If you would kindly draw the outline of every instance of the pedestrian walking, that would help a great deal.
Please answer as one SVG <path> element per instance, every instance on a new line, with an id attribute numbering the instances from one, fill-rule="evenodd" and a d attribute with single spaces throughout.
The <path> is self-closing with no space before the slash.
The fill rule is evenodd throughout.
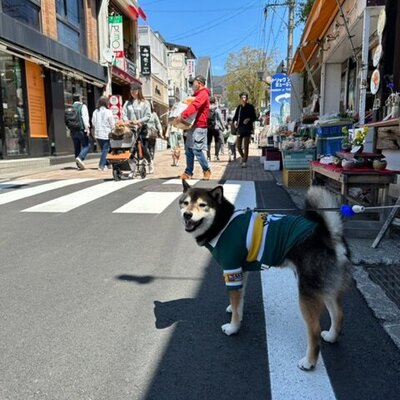
<path id="1" fill-rule="evenodd" d="M 152 103 L 150 103 L 151 111 L 151 115 L 149 120 L 147 124 L 148 128 L 148 148 L 151 159 L 151 163 L 149 167 L 149 172 L 150 174 L 154 172 L 154 159 L 156 144 L 156 138 L 162 138 L 162 134 L 163 130 L 160 120 L 157 114 L 154 110 Z"/>
<path id="2" fill-rule="evenodd" d="M 151 115 L 151 110 L 150 103 L 144 98 L 141 87 L 142 87 L 141 82 L 132 82 L 130 88 L 130 99 L 124 103 L 122 111 L 122 118 L 125 123 L 131 127 L 136 128 L 142 142 L 143 151 L 143 155 L 150 169 L 152 168 L 152 163 L 148 148 L 148 128 L 147 124 Z"/>
<path id="3" fill-rule="evenodd" d="M 227 140 L 228 149 L 228 153 L 229 159 L 228 157 L 228 162 L 235 161 L 236 159 L 236 144 L 237 136 L 233 126 L 232 118 L 228 118 L 227 121 L 226 129 L 228 133 Z"/>
<path id="4" fill-rule="evenodd" d="M 241 157 L 241 165 L 244 169 L 247 165 L 248 154 L 251 137 L 253 130 L 253 126 L 254 122 L 257 118 L 254 106 L 248 102 L 248 94 L 243 91 L 240 95 L 241 103 L 237 107 L 233 119 L 234 126 L 237 132 L 237 139 L 236 143 L 237 149 Z"/>
<path id="5" fill-rule="evenodd" d="M 176 118 L 176 122 L 180 123 L 191 115 L 197 112 L 192 128 L 187 131 L 185 144 L 186 166 L 184 173 L 179 176 L 183 180 L 189 179 L 193 176 L 194 168 L 194 159 L 197 158 L 203 171 L 203 180 L 209 180 L 211 176 L 211 172 L 204 151 L 207 151 L 207 120 L 209 112 L 209 101 L 210 91 L 205 85 L 206 80 L 204 76 L 198 74 L 193 80 L 192 84 L 194 89 L 194 94 L 195 98 L 193 102 L 189 104 L 187 108 Z"/>
<path id="6" fill-rule="evenodd" d="M 89 114 L 87 106 L 82 101 L 82 95 L 76 92 L 73 96 L 73 104 L 66 113 L 65 118 L 65 122 L 70 132 L 74 147 L 74 152 L 77 168 L 82 170 L 85 169 L 84 159 L 85 160 L 90 148 L 90 143 L 89 139 L 90 131 Z"/>
<path id="7" fill-rule="evenodd" d="M 212 140 L 214 137 L 215 149 L 215 160 L 219 162 L 219 155 L 224 143 L 223 133 L 224 127 L 224 123 L 223 119 L 222 114 L 216 103 L 215 97 L 211 96 L 209 100 L 210 104 L 209 114 L 207 121 L 207 157 L 208 161 L 211 161 L 211 146 Z"/>
<path id="8" fill-rule="evenodd" d="M 165 135 L 168 141 L 170 147 L 172 159 L 172 163 L 171 166 L 179 166 L 179 162 L 181 154 L 182 145 L 183 145 L 183 130 L 175 127 L 171 124 L 169 124 L 167 128 L 166 133 Z"/>
<path id="9" fill-rule="evenodd" d="M 99 171 L 102 171 L 106 170 L 108 164 L 106 158 L 110 148 L 109 136 L 111 132 L 115 125 L 115 120 L 111 110 L 108 109 L 108 98 L 105 96 L 101 96 L 98 100 L 96 108 L 92 116 L 92 126 L 94 130 L 94 137 L 97 141 L 101 150 L 100 158 L 98 168 Z"/>

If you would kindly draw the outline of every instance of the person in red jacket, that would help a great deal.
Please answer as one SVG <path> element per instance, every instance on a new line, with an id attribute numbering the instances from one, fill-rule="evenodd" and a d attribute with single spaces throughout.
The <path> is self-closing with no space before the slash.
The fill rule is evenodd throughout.
<path id="1" fill-rule="evenodd" d="M 206 79 L 201 75 L 196 75 L 192 83 L 194 90 L 195 99 L 177 118 L 177 122 L 180 122 L 196 112 L 197 114 L 192 127 L 187 133 L 185 146 L 186 162 L 186 167 L 184 173 L 178 177 L 183 180 L 189 179 L 193 176 L 194 168 L 194 160 L 196 156 L 203 171 L 203 180 L 209 180 L 211 176 L 211 172 L 204 151 L 207 151 L 207 122 L 209 111 L 209 104 L 210 91 L 205 85 Z"/>

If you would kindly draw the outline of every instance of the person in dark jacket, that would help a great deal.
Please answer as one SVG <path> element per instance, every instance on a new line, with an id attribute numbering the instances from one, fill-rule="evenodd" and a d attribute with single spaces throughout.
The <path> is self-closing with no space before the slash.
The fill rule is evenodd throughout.
<path id="1" fill-rule="evenodd" d="M 253 131 L 253 125 L 257 118 L 254 106 L 248 102 L 248 94 L 243 91 L 240 95 L 241 103 L 236 109 L 235 114 L 233 118 L 233 122 L 237 132 L 237 142 L 236 140 L 237 149 L 241 157 L 241 165 L 243 169 L 247 166 L 247 162 L 250 142 Z"/>

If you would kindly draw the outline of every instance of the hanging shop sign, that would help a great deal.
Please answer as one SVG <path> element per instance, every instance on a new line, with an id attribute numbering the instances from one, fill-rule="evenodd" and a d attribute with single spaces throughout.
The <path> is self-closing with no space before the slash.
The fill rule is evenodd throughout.
<path id="1" fill-rule="evenodd" d="M 377 33 L 380 40 L 381 42 L 383 32 L 385 27 L 386 21 L 386 13 L 384 7 L 380 12 L 378 19 L 377 26 Z"/>
<path id="2" fill-rule="evenodd" d="M 370 85 L 371 93 L 374 95 L 378 92 L 380 84 L 380 73 L 378 69 L 375 69 L 372 74 L 371 79 Z"/>
<path id="3" fill-rule="evenodd" d="M 270 100 L 271 108 L 270 112 L 271 124 L 272 131 L 274 134 L 279 126 L 287 122 L 287 118 L 290 114 L 291 88 L 291 82 L 289 76 L 283 73 L 279 73 L 272 76 L 271 87 L 270 92 L 271 96 Z"/>
<path id="4" fill-rule="evenodd" d="M 120 14 L 115 16 L 109 16 L 108 22 L 109 20 L 110 44 L 110 48 L 114 54 L 114 58 L 113 65 L 121 69 L 125 70 L 124 44 L 123 41 L 123 18 Z"/>
<path id="5" fill-rule="evenodd" d="M 45 95 L 44 81 L 42 67 L 29 61 L 25 61 L 26 82 L 27 88 L 27 94 L 29 117 L 30 138 L 48 138 L 47 121 Z"/>
<path id="6" fill-rule="evenodd" d="M 140 62 L 141 72 L 140 72 L 142 76 L 147 76 L 151 75 L 151 61 L 150 46 L 140 46 Z"/>
<path id="7" fill-rule="evenodd" d="M 378 45 L 375 49 L 373 53 L 373 66 L 376 67 L 377 67 L 381 59 L 382 55 L 382 46 L 383 45 L 379 44 Z"/>
<path id="8" fill-rule="evenodd" d="M 194 77 L 196 75 L 195 72 L 195 60 L 193 59 L 188 59 L 187 62 L 187 70 L 188 76 L 190 76 Z"/>

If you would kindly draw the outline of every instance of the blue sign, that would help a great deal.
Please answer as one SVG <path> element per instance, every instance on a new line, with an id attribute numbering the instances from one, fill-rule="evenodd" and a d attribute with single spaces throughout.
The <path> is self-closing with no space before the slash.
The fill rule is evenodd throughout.
<path id="1" fill-rule="evenodd" d="M 280 125 L 288 123 L 288 118 L 290 115 L 291 87 L 291 82 L 289 76 L 283 73 L 279 73 L 272 76 L 272 80 L 271 84 L 270 93 L 271 98 L 270 101 L 270 121 L 271 129 L 272 133 L 275 133 Z"/>

